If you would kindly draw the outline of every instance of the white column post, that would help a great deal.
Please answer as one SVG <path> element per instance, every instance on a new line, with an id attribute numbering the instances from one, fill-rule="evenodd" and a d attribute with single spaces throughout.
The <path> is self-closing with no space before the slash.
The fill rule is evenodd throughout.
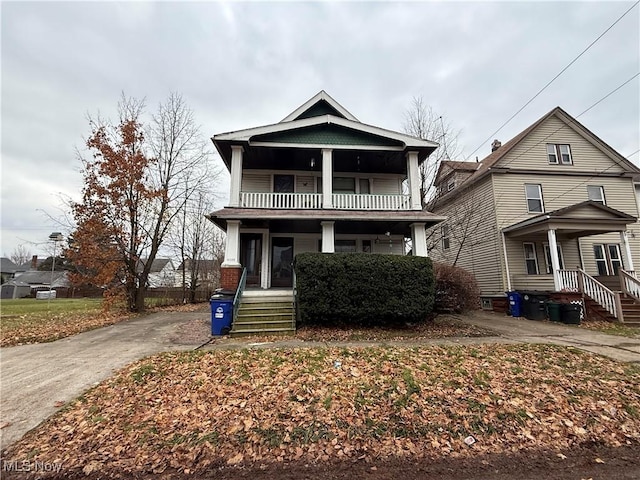
<path id="1" fill-rule="evenodd" d="M 548 238 L 551 260 L 552 266 L 552 270 L 554 282 L 554 291 L 561 291 L 561 285 L 560 274 L 559 269 L 560 269 L 558 252 L 556 236 L 556 232 L 553 228 L 548 231 Z"/>
<path id="2" fill-rule="evenodd" d="M 426 241 L 426 223 L 411 223 L 412 242 L 413 256 L 428 257 L 428 253 Z"/>
<path id="3" fill-rule="evenodd" d="M 322 229 L 322 253 L 335 253 L 334 232 L 334 221 L 321 221 Z"/>
<path id="4" fill-rule="evenodd" d="M 332 153 L 332 149 L 322 149 L 322 188 L 323 200 L 322 204 L 323 208 L 333 208 L 332 197 L 333 192 L 332 183 L 333 176 Z"/>
<path id="5" fill-rule="evenodd" d="M 242 175 L 243 147 L 235 145 L 231 147 L 232 150 L 231 165 L 230 194 L 230 199 L 229 206 L 234 207 L 240 207 L 240 196 Z"/>
<path id="6" fill-rule="evenodd" d="M 625 265 L 627 271 L 634 271 L 633 259 L 632 258 L 630 245 L 626 231 L 620 231 L 620 240 L 623 246 L 623 249 L 625 253 L 626 259 Z"/>
<path id="7" fill-rule="evenodd" d="M 411 210 L 422 210 L 422 200 L 420 197 L 420 175 L 418 163 L 418 152 L 413 151 L 406 153 L 407 167 L 407 174 L 411 199 Z"/>
<path id="8" fill-rule="evenodd" d="M 236 267 L 241 266 L 239 261 L 240 239 L 240 234 L 239 230 L 240 226 L 240 220 L 227 220 L 225 255 L 224 262 L 222 263 L 222 267 Z"/>

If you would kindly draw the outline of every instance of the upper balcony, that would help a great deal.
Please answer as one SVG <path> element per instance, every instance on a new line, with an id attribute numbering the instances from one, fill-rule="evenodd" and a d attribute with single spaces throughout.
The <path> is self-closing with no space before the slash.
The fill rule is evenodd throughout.
<path id="1" fill-rule="evenodd" d="M 240 192 L 240 206 L 244 208 L 287 209 L 319 209 L 328 208 L 348 210 L 412 210 L 411 196 L 404 194 L 369 194 L 335 193 L 331 194 L 331 201 L 330 205 L 324 205 L 322 193 L 281 193 L 259 192 Z"/>

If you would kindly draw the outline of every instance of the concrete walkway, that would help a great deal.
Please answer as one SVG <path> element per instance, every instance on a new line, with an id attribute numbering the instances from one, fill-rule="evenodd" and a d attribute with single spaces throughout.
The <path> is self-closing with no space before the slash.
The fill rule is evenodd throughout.
<path id="1" fill-rule="evenodd" d="M 191 321 L 209 318 L 209 313 L 205 311 L 193 313 L 169 312 L 151 314 L 49 343 L 0 348 L 0 444 L 3 449 L 54 413 L 65 403 L 72 400 L 89 388 L 111 376 L 115 371 L 136 360 L 161 351 L 195 349 L 203 340 L 183 340 L 178 331 L 181 326 Z"/>

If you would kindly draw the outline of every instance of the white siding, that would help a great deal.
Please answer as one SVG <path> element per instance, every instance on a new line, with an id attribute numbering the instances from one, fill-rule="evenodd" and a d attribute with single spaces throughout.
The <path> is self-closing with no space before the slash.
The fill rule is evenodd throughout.
<path id="1" fill-rule="evenodd" d="M 297 193 L 315 193 L 315 177 L 308 175 L 296 175 L 296 186 L 295 188 Z"/>

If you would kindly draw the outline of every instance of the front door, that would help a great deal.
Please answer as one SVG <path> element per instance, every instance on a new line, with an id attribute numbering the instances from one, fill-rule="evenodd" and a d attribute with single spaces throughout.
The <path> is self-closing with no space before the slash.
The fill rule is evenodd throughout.
<path id="1" fill-rule="evenodd" d="M 240 234 L 241 242 L 240 260 L 242 265 L 247 269 L 246 286 L 253 287 L 259 287 L 261 283 L 262 246 L 262 234 L 246 233 Z"/>
<path id="2" fill-rule="evenodd" d="M 293 287 L 293 253 L 294 239 L 290 237 L 274 237 L 272 240 L 272 256 L 271 287 Z"/>

